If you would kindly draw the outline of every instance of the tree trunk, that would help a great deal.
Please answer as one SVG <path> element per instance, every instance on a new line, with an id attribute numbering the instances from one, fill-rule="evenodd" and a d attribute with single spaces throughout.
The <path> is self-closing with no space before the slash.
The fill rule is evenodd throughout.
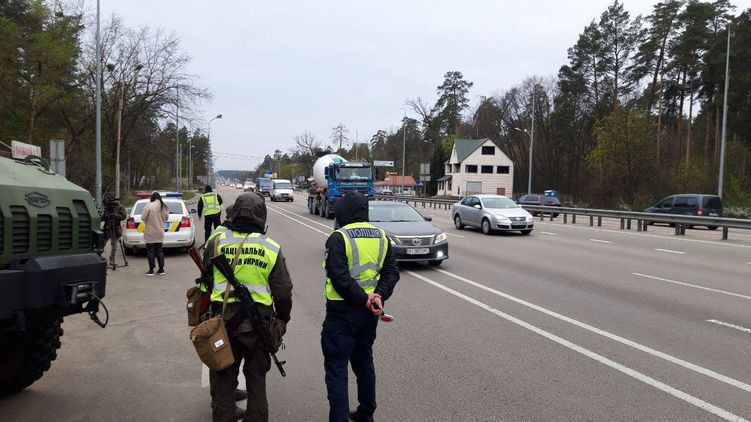
<path id="1" fill-rule="evenodd" d="M 660 90 L 659 99 L 657 128 L 656 139 L 656 163 L 660 163 L 661 141 L 662 120 L 663 108 L 663 102 L 664 92 L 663 94 L 664 86 L 664 73 L 660 72 Z"/>
<path id="2" fill-rule="evenodd" d="M 691 141 L 692 129 L 693 107 L 693 75 L 689 82 L 689 113 L 687 122 L 686 152 L 685 162 L 687 171 L 688 174 L 688 169 L 690 161 Z"/>

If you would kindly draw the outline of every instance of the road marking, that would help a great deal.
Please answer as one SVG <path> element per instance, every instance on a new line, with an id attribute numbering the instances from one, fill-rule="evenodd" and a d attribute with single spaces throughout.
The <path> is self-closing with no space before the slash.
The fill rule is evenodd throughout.
<path id="1" fill-rule="evenodd" d="M 593 227 L 584 227 L 567 224 L 543 222 L 537 222 L 535 224 L 542 225 L 551 225 L 560 228 L 566 228 L 597 231 L 601 232 L 614 233 L 625 235 L 641 237 L 648 237 L 662 239 L 667 239 L 679 241 L 704 243 L 725 246 L 730 246 L 744 248 L 751 248 L 751 245 L 746 245 L 697 239 L 688 239 L 677 236 L 672 236 L 654 235 L 642 233 L 637 233 L 612 229 L 600 229 Z"/>
<path id="2" fill-rule="evenodd" d="M 744 299 L 751 300 L 751 296 L 735 293 L 723 290 L 716 289 L 692 284 L 678 281 L 655 276 L 648 275 L 639 273 L 632 273 L 633 275 L 652 279 L 680 285 L 713 292 L 727 295 L 737 297 Z"/>
<path id="3" fill-rule="evenodd" d="M 600 243 L 604 243 L 608 244 L 613 242 L 611 241 L 597 239 L 588 239 L 591 241 Z"/>
<path id="4" fill-rule="evenodd" d="M 746 391 L 751 392 L 751 386 L 742 382 L 689 362 L 656 350 L 600 329 L 523 300 L 444 270 L 438 269 L 434 270 L 471 285 L 505 298 L 579 327 L 636 349 L 717 380 Z M 300 221 L 283 214 L 282 215 L 323 235 L 327 234 Z M 410 271 L 406 271 L 411 274 L 416 274 Z"/>
<path id="5" fill-rule="evenodd" d="M 201 387 L 204 388 L 208 386 L 209 386 L 209 368 L 204 364 L 202 364 Z"/>
<path id="6" fill-rule="evenodd" d="M 707 322 L 727 327 L 735 329 L 748 334 L 751 334 L 751 329 L 732 324 L 717 320 L 713 319 L 706 320 L 706 323 Z"/>
<path id="7" fill-rule="evenodd" d="M 330 226 L 300 215 L 293 212 L 277 206 L 271 207 L 270 205 L 268 208 L 274 209 L 278 211 L 283 212 L 289 215 L 296 217 L 301 218 L 310 222 L 318 225 L 325 228 L 333 231 L 333 227 Z"/>
<path id="8" fill-rule="evenodd" d="M 667 249 L 655 248 L 654 250 L 667 253 L 683 255 L 684 254 L 686 254 L 686 252 L 680 251 L 671 250 Z"/>
<path id="9" fill-rule="evenodd" d="M 551 232 L 542 231 L 539 233 L 543 234 L 550 235 L 558 235 L 555 233 Z"/>
<path id="10" fill-rule="evenodd" d="M 289 216 L 285 213 L 280 212 L 273 208 L 268 208 L 272 211 L 284 217 L 296 222 L 317 232 L 325 236 L 328 236 L 329 234 L 307 224 L 297 220 Z"/>
<path id="11" fill-rule="evenodd" d="M 452 233 L 446 232 L 444 232 L 448 235 L 460 238 L 465 238 L 465 236 L 460 235 Z M 749 263 L 750 265 L 751 263 L 751 262 Z"/>
<path id="12" fill-rule="evenodd" d="M 463 277 L 441 269 L 434 269 L 434 270 L 468 284 L 522 305 L 602 336 L 675 364 L 746 391 L 751 392 L 751 385 L 742 382 L 689 362 L 622 337 L 550 310 L 523 300 Z"/>
<path id="13" fill-rule="evenodd" d="M 479 307 L 504 319 L 585 356 L 675 397 L 726 420 L 733 421 L 745 421 L 741 417 L 664 383 L 580 346 L 501 311 L 475 299 L 411 271 L 407 271 L 407 273 L 431 285 Z"/>

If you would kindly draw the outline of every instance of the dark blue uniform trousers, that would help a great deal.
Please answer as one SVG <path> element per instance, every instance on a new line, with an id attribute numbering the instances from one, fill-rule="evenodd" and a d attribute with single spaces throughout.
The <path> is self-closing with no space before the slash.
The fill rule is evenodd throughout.
<path id="1" fill-rule="evenodd" d="M 323 324 L 321 342 L 324 357 L 325 377 L 330 408 L 329 421 L 334 422 L 348 421 L 349 408 L 348 387 L 348 361 L 357 379 L 358 403 L 357 413 L 361 416 L 372 416 L 376 408 L 376 382 L 372 348 L 375 339 L 378 320 L 366 307 L 353 307 L 349 309 L 328 309 Z"/>

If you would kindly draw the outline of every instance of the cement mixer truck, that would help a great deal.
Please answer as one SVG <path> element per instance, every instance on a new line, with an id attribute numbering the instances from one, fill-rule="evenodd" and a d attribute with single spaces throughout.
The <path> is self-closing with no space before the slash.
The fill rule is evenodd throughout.
<path id="1" fill-rule="evenodd" d="M 335 199 L 350 191 L 357 191 L 371 198 L 375 198 L 375 191 L 371 165 L 366 162 L 349 162 L 337 154 L 329 154 L 317 159 L 313 167 L 314 182 L 309 189 L 308 204 L 309 213 L 322 216 L 329 219 L 334 218 L 333 206 Z"/>

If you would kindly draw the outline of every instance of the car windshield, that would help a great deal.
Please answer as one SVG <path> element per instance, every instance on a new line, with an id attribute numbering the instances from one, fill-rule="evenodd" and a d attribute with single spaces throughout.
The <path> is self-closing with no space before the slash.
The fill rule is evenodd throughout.
<path id="1" fill-rule="evenodd" d="M 337 169 L 337 180 L 366 180 L 371 178 L 371 169 L 367 167 L 341 167 Z"/>
<path id="2" fill-rule="evenodd" d="M 518 208 L 518 206 L 515 202 L 508 198 L 502 197 L 496 198 L 483 198 L 482 201 L 486 208 L 497 209 L 501 209 Z"/>
<path id="3" fill-rule="evenodd" d="M 274 188 L 277 189 L 292 189 L 292 186 L 290 182 L 277 182 L 274 184 Z"/>
<path id="4" fill-rule="evenodd" d="M 168 208 L 170 214 L 183 214 L 183 208 L 181 203 L 176 201 L 163 201 Z M 133 215 L 141 215 L 145 206 L 149 202 L 141 202 L 136 204 L 134 208 Z"/>
<path id="5" fill-rule="evenodd" d="M 425 221 L 422 215 L 412 207 L 405 204 L 384 206 L 371 204 L 369 207 L 369 218 L 370 222 L 412 222 Z"/>

